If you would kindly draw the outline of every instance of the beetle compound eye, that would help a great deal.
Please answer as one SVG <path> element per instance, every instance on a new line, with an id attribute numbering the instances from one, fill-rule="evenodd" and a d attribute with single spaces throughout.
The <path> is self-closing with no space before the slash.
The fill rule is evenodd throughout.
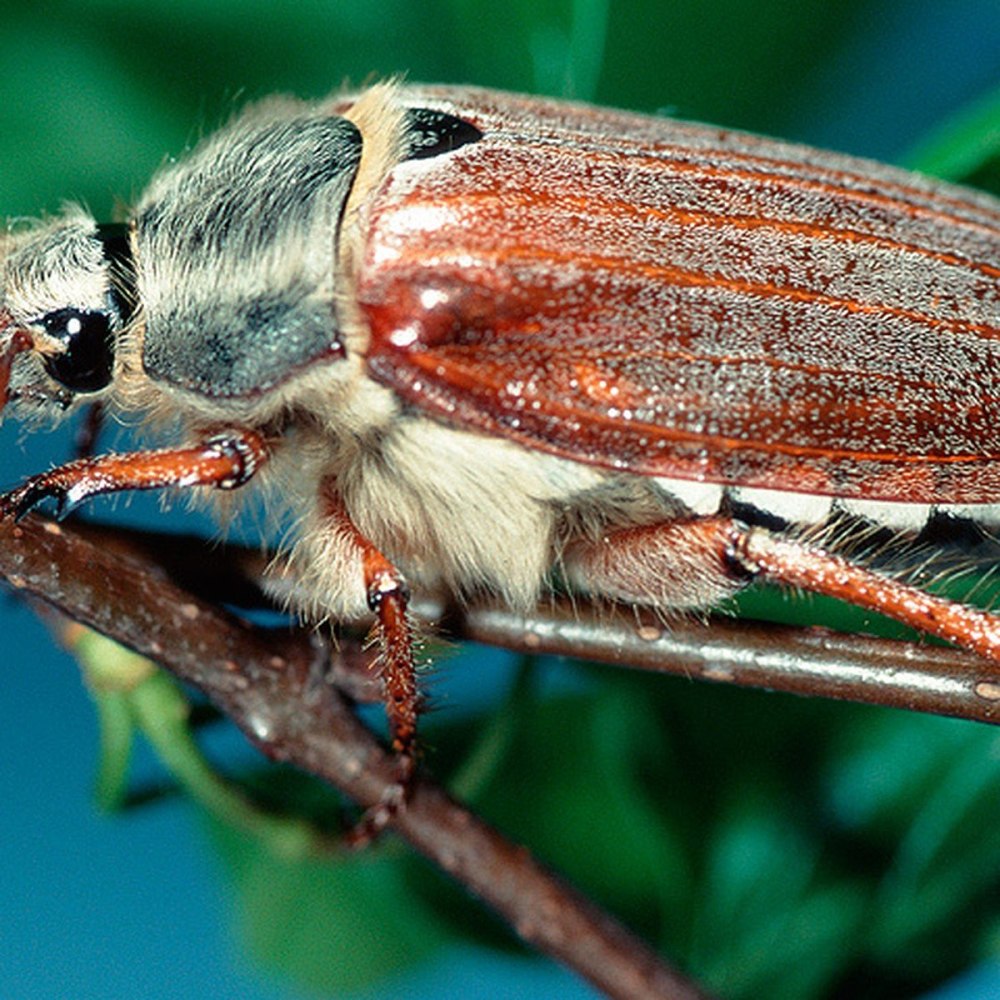
<path id="1" fill-rule="evenodd" d="M 44 362 L 47 371 L 55 379 L 67 387 L 79 391 L 95 391 L 108 385 L 111 380 L 113 365 L 113 343 L 108 314 L 68 308 L 49 313 L 41 320 L 47 333 L 65 344 L 67 349 L 58 355 L 45 355 Z"/>

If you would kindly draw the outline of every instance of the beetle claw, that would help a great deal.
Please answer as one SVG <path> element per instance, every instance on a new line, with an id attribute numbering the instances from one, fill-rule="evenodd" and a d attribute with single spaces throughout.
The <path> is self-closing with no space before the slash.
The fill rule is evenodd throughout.
<path id="1" fill-rule="evenodd" d="M 400 812 L 405 809 L 412 792 L 415 778 L 415 762 L 411 755 L 397 755 L 395 762 L 396 773 L 394 782 L 386 788 L 382 798 L 376 803 L 365 810 L 354 824 L 343 836 L 344 845 L 352 850 L 363 850 L 379 839 L 382 834 Z"/>
<path id="2" fill-rule="evenodd" d="M 82 503 L 82 499 L 70 500 L 67 493 L 51 494 L 55 497 L 56 507 L 55 513 L 57 521 L 62 521 L 71 516 Z"/>
<path id="3" fill-rule="evenodd" d="M 48 497 L 55 497 L 57 505 L 57 517 L 61 519 L 69 512 L 64 510 L 65 495 L 62 491 L 45 483 L 43 476 L 28 481 L 18 488 L 0 496 L 0 519 L 13 519 L 15 523 L 20 522 L 27 514 Z"/>

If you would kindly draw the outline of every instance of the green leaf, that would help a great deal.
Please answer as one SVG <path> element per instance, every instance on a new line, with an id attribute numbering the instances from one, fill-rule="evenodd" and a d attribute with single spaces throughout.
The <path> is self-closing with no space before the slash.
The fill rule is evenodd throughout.
<path id="1" fill-rule="evenodd" d="M 633 684 L 597 684 L 597 692 L 521 704 L 517 738 L 498 767 L 488 787 L 473 805 L 517 838 L 531 844 L 537 853 L 621 913 L 626 912 L 658 935 L 691 891 L 689 861 L 680 832 L 659 807 L 659 801 L 670 798 L 674 762 L 653 703 Z M 448 744 L 437 731 L 432 737 L 440 749 Z"/>
<path id="2" fill-rule="evenodd" d="M 824 870 L 819 844 L 777 814 L 767 799 L 750 796 L 728 804 L 725 815 L 707 833 L 706 866 L 694 915 L 692 963 L 719 994 L 732 998 L 767 997 L 771 1000 L 799 1000 L 820 995 L 852 956 L 851 943 L 863 923 L 865 895 L 861 885 Z"/>
<path id="3" fill-rule="evenodd" d="M 337 859 L 279 861 L 259 839 L 215 822 L 212 826 L 213 839 L 230 874 L 238 932 L 258 961 L 311 989 L 330 995 L 363 989 L 426 960 L 446 943 L 447 937 L 433 912 L 424 907 L 407 879 L 407 865 L 399 852 L 381 849 Z"/>
<path id="4" fill-rule="evenodd" d="M 1000 194 L 1000 92 L 998 88 L 975 102 L 952 119 L 939 127 L 905 159 L 905 163 L 913 169 L 949 180 L 975 182 Z"/>
<path id="5" fill-rule="evenodd" d="M 867 943 L 874 960 L 889 964 L 902 961 L 900 956 L 918 954 L 929 973 L 939 974 L 943 963 L 976 950 L 976 933 L 963 915 L 973 913 L 1000 890 L 1000 801 L 995 792 L 1000 783 L 1000 736 L 995 729 L 954 720 L 889 713 L 874 713 L 863 728 L 841 734 L 841 753 L 834 755 L 829 784 L 831 813 L 854 835 L 882 845 L 887 860 L 876 881 Z"/>
<path id="6" fill-rule="evenodd" d="M 128 776 L 135 731 L 135 727 L 127 695 L 119 692 L 108 692 L 94 691 L 93 696 L 98 718 L 100 741 L 99 759 L 95 784 L 95 798 L 100 808 L 110 811 L 119 810 L 126 803 L 128 788 Z"/>

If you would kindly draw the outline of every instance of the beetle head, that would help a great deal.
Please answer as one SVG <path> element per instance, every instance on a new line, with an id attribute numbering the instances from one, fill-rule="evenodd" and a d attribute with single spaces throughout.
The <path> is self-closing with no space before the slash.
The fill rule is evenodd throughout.
<path id="1" fill-rule="evenodd" d="M 24 416 L 55 416 L 71 407 L 79 397 L 102 393 L 110 385 L 113 374 L 116 336 L 126 320 L 124 304 L 112 281 L 113 248 L 125 238 L 119 227 L 100 227 L 81 209 L 68 209 L 59 217 L 37 227 L 0 238 L 0 408 L 10 400 Z"/>

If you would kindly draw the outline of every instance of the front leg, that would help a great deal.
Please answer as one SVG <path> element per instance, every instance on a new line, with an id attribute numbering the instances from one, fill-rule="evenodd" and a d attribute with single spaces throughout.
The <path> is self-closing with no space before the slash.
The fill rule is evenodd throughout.
<path id="1" fill-rule="evenodd" d="M 416 678 L 412 628 L 408 613 L 409 587 L 401 572 L 355 525 L 336 490 L 329 484 L 324 484 L 322 499 L 324 530 L 336 535 L 353 550 L 360 562 L 368 608 L 376 615 L 378 638 L 381 646 L 380 675 L 392 749 L 396 757 L 397 783 L 390 796 L 367 812 L 349 837 L 355 846 L 362 846 L 378 834 L 404 804 L 415 771 L 417 720 L 420 708 L 420 696 Z"/>
<path id="2" fill-rule="evenodd" d="M 89 497 L 128 490 L 145 490 L 169 487 L 210 486 L 221 489 L 235 489 L 248 481 L 268 458 L 268 450 L 264 438 L 250 429 L 230 429 L 205 438 L 201 443 L 188 447 L 156 450 L 82 458 L 33 477 L 16 489 L 0 497 L 0 518 L 12 516 L 19 519 L 48 496 L 55 498 L 59 515 L 63 517 Z"/>

